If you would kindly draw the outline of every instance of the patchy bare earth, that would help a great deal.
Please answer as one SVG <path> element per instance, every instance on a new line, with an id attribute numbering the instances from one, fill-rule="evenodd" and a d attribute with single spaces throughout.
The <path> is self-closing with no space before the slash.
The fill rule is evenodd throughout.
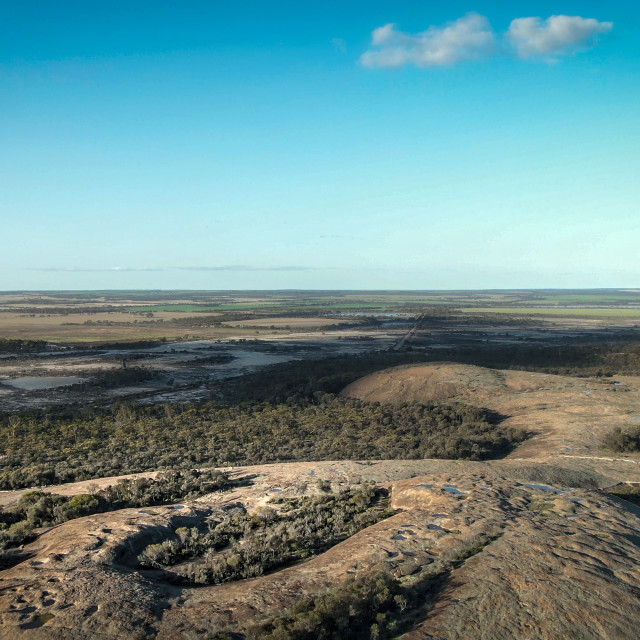
<path id="1" fill-rule="evenodd" d="M 344 395 L 377 402 L 428 402 L 440 400 L 462 402 L 485 407 L 504 416 L 503 426 L 522 428 L 535 435 L 515 450 L 509 457 L 545 461 L 551 460 L 565 467 L 597 470 L 604 473 L 613 471 L 623 480 L 640 480 L 640 454 L 616 455 L 602 450 L 600 443 L 603 435 L 614 427 L 631 427 L 640 420 L 640 377 L 618 376 L 611 378 L 580 378 L 519 371 L 490 369 L 468 365 L 446 364 L 428 364 L 394 368 L 367 376 L 351 384 L 343 391 Z"/>
<path id="2" fill-rule="evenodd" d="M 640 625 L 640 509 L 600 491 L 619 482 L 640 482 L 640 455 L 617 455 L 599 449 L 602 432 L 639 414 L 639 378 L 584 379 L 440 364 L 397 368 L 369 376 L 347 387 L 345 395 L 383 402 L 451 400 L 485 406 L 503 415 L 505 425 L 524 427 L 535 435 L 504 460 L 485 462 L 430 460 L 362 462 L 346 461 L 278 464 L 226 469 L 234 478 L 250 478 L 252 483 L 224 494 L 210 494 L 187 504 L 122 510 L 73 520 L 43 532 L 38 539 L 18 551 L 17 564 L 0 573 L 0 639 L 19 638 L 75 639 L 158 638 L 162 640 L 208 638 L 219 632 L 244 633 L 251 623 L 283 612 L 307 595 L 320 593 L 371 570 L 388 572 L 404 584 L 424 579 L 431 583 L 418 607 L 408 614 L 402 638 L 440 640 L 535 638 L 635 639 Z M 241 503 L 250 513 L 277 496 L 303 496 L 318 492 L 319 479 L 328 480 L 336 491 L 367 479 L 390 489 L 392 506 L 400 511 L 312 559 L 258 578 L 199 588 L 170 586 L 155 571 L 140 571 L 135 558 L 145 545 L 166 539 L 177 526 L 193 526 L 207 517 L 212 508 Z M 71 495 L 87 491 L 92 482 L 104 487 L 118 478 L 50 487 L 49 491 Z M 0 492 L 0 503 L 9 504 L 23 492 Z"/>
<path id="3" fill-rule="evenodd" d="M 310 463 L 251 468 L 238 473 L 263 471 L 256 484 L 228 495 L 205 498 L 183 508 L 162 507 L 130 509 L 78 519 L 53 528 L 23 550 L 29 559 L 3 572 L 0 583 L 0 638 L 206 638 L 222 630 L 242 633 L 251 621 L 281 612 L 307 594 L 319 593 L 353 575 L 373 569 L 387 571 L 402 580 L 424 573 L 436 579 L 406 638 L 633 638 L 640 620 L 640 513 L 635 507 L 594 490 L 518 481 L 506 476 L 528 476 L 526 466 L 438 461 L 416 461 L 402 463 Z M 392 489 L 392 505 L 401 512 L 365 530 L 327 552 L 298 565 L 256 579 L 199 588 L 176 588 L 135 569 L 135 556 L 143 546 L 166 537 L 170 526 L 189 526 L 205 516 L 212 501 L 233 503 L 243 498 L 249 510 L 265 502 L 278 489 L 298 496 L 304 477 L 330 479 L 336 487 L 364 478 L 378 479 Z M 487 535 L 492 539 L 451 571 L 448 563 L 473 551 L 475 543 Z M 389 482 L 389 476 L 424 474 Z M 546 466 L 541 464 L 537 477 L 544 477 Z M 586 474 L 579 483 L 594 484 Z M 549 467 L 549 478 L 558 473 Z"/>

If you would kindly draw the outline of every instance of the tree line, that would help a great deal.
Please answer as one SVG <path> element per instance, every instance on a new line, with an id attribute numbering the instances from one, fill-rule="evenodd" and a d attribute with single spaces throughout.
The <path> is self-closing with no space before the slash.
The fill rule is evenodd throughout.
<path id="1" fill-rule="evenodd" d="M 134 408 L 120 403 L 106 412 L 88 410 L 79 415 L 62 412 L 3 416 L 0 422 L 0 490 L 53 484 L 160 469 L 195 467 L 217 467 L 280 462 L 347 459 L 406 459 L 439 458 L 480 460 L 502 456 L 527 436 L 524 431 L 502 428 L 488 411 L 467 405 L 417 404 L 384 405 L 319 393 L 311 401 L 233 405 L 211 402 L 198 406 L 178 406 L 172 405 Z"/>

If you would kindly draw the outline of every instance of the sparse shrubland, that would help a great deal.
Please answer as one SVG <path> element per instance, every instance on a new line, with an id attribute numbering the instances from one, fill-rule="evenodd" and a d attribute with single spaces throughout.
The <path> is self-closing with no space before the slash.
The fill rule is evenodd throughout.
<path id="1" fill-rule="evenodd" d="M 485 346 L 478 346 L 439 350 L 438 359 L 464 364 L 470 364 L 492 368 L 534 371 L 551 374 L 585 377 L 609 377 L 615 375 L 640 375 L 640 341 L 594 342 L 580 342 L 567 339 L 564 344 L 549 346 L 510 345 L 506 346 L 489 343 Z"/>
<path id="2" fill-rule="evenodd" d="M 614 428 L 605 435 L 603 439 L 603 446 L 608 449 L 618 452 L 636 452 L 640 451 L 640 426 L 623 429 L 619 427 Z"/>
<path id="3" fill-rule="evenodd" d="M 87 388 L 99 388 L 102 390 L 130 385 L 134 385 L 154 380 L 160 376 L 159 372 L 143 367 L 128 367 L 102 371 L 83 382 L 79 383 Z"/>
<path id="4" fill-rule="evenodd" d="M 230 516 L 221 511 L 209 518 L 207 530 L 178 528 L 173 539 L 147 546 L 138 557 L 142 566 L 167 568 L 167 577 L 174 582 L 196 584 L 212 584 L 253 577 L 325 550 L 363 529 L 393 514 L 389 509 L 387 492 L 376 488 L 373 484 L 366 483 L 344 491 L 294 499 L 280 499 L 272 502 L 275 508 L 265 507 L 251 514 L 237 513 Z"/>
<path id="5" fill-rule="evenodd" d="M 0 560 L 3 549 L 20 544 L 31 537 L 35 529 L 54 525 L 87 515 L 125 508 L 148 506 L 174 502 L 199 496 L 210 492 L 224 490 L 232 484 L 227 475 L 215 470 L 189 470 L 185 471 L 161 472 L 155 479 L 145 478 L 123 479 L 111 486 L 86 494 L 80 494 L 70 497 L 38 491 L 30 491 L 22 495 L 14 505 L 4 510 L 0 510 Z"/>
<path id="6" fill-rule="evenodd" d="M 452 569 L 458 567 L 469 558 L 479 553 L 501 534 L 495 532 L 487 535 L 482 535 L 455 549 L 448 557 L 438 560 L 418 573 L 402 580 L 394 578 L 385 572 L 364 573 L 324 593 L 304 598 L 283 615 L 264 620 L 248 628 L 246 640 L 381 640 L 398 636 L 411 628 L 414 612 L 422 610 L 423 616 L 435 594 L 445 586 Z"/>

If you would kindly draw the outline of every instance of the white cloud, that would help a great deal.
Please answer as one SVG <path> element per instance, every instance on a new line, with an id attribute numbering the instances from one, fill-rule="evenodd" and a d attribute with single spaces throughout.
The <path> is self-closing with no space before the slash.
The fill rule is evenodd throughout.
<path id="1" fill-rule="evenodd" d="M 398 31 L 395 24 L 391 23 L 375 29 L 372 34 L 372 47 L 361 56 L 360 61 L 363 66 L 374 68 L 380 67 L 395 68 L 412 64 L 419 67 L 430 67 L 451 65 L 466 60 L 477 59 L 492 52 L 495 48 L 495 35 L 487 17 L 472 13 L 464 17 L 440 27 L 433 26 L 421 33 L 413 34 Z"/>
<path id="2" fill-rule="evenodd" d="M 614 23 L 608 22 L 600 22 L 595 19 L 576 16 L 554 15 L 543 21 L 540 17 L 531 17 L 514 19 L 511 23 L 506 37 L 520 58 L 533 58 L 542 57 L 551 59 L 555 56 L 571 54 L 591 43 L 597 35 L 611 31 Z"/>
<path id="3" fill-rule="evenodd" d="M 94 268 L 76 267 L 55 267 L 33 268 L 29 269 L 33 271 L 52 272 L 92 272 L 147 272 L 164 271 L 164 268 L 152 267 L 117 267 Z"/>

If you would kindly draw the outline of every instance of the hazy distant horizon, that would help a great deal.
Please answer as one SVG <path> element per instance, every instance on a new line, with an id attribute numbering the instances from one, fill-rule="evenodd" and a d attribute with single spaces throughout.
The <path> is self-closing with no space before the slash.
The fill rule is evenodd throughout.
<path id="1" fill-rule="evenodd" d="M 370 288 L 352 289 L 344 288 L 322 289 L 300 289 L 292 288 L 270 289 L 197 289 L 175 288 L 109 289 L 26 289 L 0 290 L 0 295 L 39 293 L 127 293 L 148 292 L 171 293 L 307 293 L 379 293 L 383 294 L 406 293 L 462 293 L 537 292 L 614 292 L 633 293 L 640 292 L 640 287 L 604 287 L 562 288 L 552 287 L 542 288 L 516 287 L 514 288 L 485 288 L 433 289 L 380 289 Z"/>

